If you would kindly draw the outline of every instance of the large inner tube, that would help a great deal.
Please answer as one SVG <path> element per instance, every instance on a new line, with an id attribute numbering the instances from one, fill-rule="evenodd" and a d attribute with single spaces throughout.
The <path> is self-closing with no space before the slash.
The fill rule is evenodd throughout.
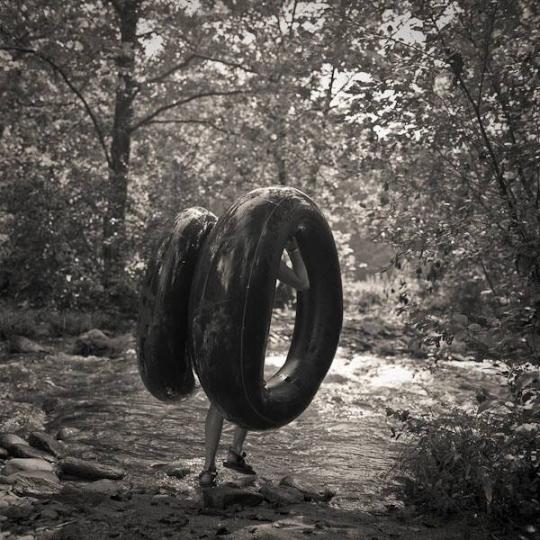
<path id="1" fill-rule="evenodd" d="M 192 323 L 189 347 L 200 382 L 209 398 L 231 422 L 251 430 L 265 430 L 285 425 L 302 413 L 312 400 L 329 368 L 335 354 L 342 325 L 342 290 L 339 264 L 334 239 L 325 218 L 312 200 L 298 189 L 283 187 L 257 189 L 238 200 L 216 223 L 201 251 L 194 278 L 190 301 Z M 263 374 L 267 339 L 271 320 L 276 279 L 282 253 L 287 240 L 295 234 L 309 276 L 310 290 L 297 293 L 297 309 L 292 341 L 285 365 L 265 384 Z"/>
<path id="2" fill-rule="evenodd" d="M 162 236 L 150 258 L 142 286 L 137 329 L 137 347 L 139 372 L 146 387 L 156 398 L 165 401 L 177 401 L 190 393 L 194 387 L 194 377 L 191 364 L 186 353 L 186 344 L 189 332 L 188 317 L 188 304 L 194 269 L 202 244 L 218 218 L 203 208 L 194 207 L 183 211 L 177 216 L 173 229 Z"/>

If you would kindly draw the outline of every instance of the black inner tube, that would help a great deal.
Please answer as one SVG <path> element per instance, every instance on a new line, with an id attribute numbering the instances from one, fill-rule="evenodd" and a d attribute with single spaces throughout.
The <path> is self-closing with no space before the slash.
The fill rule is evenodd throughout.
<path id="1" fill-rule="evenodd" d="M 311 402 L 331 364 L 336 350 L 342 323 L 342 292 L 339 264 L 333 236 L 321 212 L 309 197 L 296 189 L 280 187 L 256 190 L 243 197 L 219 219 L 202 250 L 195 276 L 190 303 L 192 318 L 190 350 L 201 383 L 209 397 L 228 419 L 247 429 L 262 430 L 282 426 L 296 418 Z M 266 347 L 272 312 L 276 278 L 282 252 L 287 241 L 292 235 L 296 236 L 310 280 L 310 290 L 297 293 L 297 311 L 291 345 L 285 365 L 265 383 L 263 377 Z"/>

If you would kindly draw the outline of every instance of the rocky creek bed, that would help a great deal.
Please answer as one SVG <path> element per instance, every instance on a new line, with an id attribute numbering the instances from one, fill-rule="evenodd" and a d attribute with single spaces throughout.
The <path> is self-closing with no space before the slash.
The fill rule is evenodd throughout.
<path id="1" fill-rule="evenodd" d="M 400 479 L 395 460 L 405 444 L 392 439 L 386 421 L 385 408 L 437 409 L 456 403 L 472 407 L 478 387 L 497 387 L 501 377 L 498 365 L 469 362 L 442 362 L 436 371 L 429 370 L 424 362 L 407 356 L 403 338 L 382 327 L 362 331 L 349 324 L 331 370 L 312 405 L 300 418 L 278 431 L 250 434 L 246 444 L 247 456 L 259 474 L 255 478 L 241 477 L 219 466 L 219 487 L 201 491 L 196 481 L 203 462 L 203 425 L 208 402 L 199 388 L 194 395 L 175 405 L 160 403 L 145 390 L 138 375 L 132 336 L 115 337 L 113 352 L 107 356 L 81 356 L 74 341 L 66 339 L 49 342 L 33 351 L 15 354 L 4 347 L 0 359 L 0 483 L 0 539 L 199 538 L 227 537 L 258 539 L 303 538 L 307 537 L 384 539 L 397 538 L 443 539 L 494 538 L 480 523 L 460 521 L 444 522 L 418 515 L 401 504 L 392 489 Z M 287 331 L 272 326 L 273 345 L 266 368 L 271 372 L 282 363 Z M 230 425 L 224 431 L 220 459 L 224 456 L 231 434 Z"/>

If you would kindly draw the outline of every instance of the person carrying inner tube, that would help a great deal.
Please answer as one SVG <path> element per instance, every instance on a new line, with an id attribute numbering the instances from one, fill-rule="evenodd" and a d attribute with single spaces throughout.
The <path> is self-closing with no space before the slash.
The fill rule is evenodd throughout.
<path id="1" fill-rule="evenodd" d="M 201 487 L 211 487 L 215 485 L 217 475 L 215 459 L 222 431 L 224 418 L 215 405 L 211 404 L 207 414 L 205 425 L 205 462 L 203 470 L 199 475 L 199 483 Z M 277 278 L 282 282 L 300 291 L 309 289 L 309 280 L 305 265 L 299 250 L 297 240 L 293 237 L 287 242 L 286 249 L 292 264 L 292 269 L 281 259 Z M 255 471 L 245 460 L 246 455 L 243 451 L 243 446 L 247 433 L 246 429 L 237 426 L 234 431 L 233 442 L 228 451 L 227 458 L 222 464 L 227 467 L 243 474 L 254 475 Z"/>

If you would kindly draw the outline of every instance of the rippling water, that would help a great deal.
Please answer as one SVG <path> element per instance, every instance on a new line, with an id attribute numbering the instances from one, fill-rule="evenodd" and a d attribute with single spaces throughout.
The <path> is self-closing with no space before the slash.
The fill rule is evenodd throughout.
<path id="1" fill-rule="evenodd" d="M 401 447 L 391 437 L 385 419 L 385 407 L 427 409 L 444 407 L 448 404 L 473 405 L 476 387 L 497 383 L 497 368 L 473 363 L 445 363 L 432 373 L 420 361 L 404 358 L 383 358 L 340 348 L 327 378 L 307 411 L 292 423 L 278 430 L 261 433 L 250 433 L 245 446 L 250 461 L 261 476 L 276 480 L 286 475 L 293 475 L 299 480 L 320 488 L 327 487 L 338 493 L 332 503 L 342 508 L 379 509 L 391 500 L 384 490 L 395 480 L 394 459 Z M 197 474 L 202 466 L 204 451 L 204 423 L 208 402 L 200 387 L 194 395 L 175 405 L 161 403 L 147 392 L 139 378 L 134 349 L 118 359 L 77 357 L 60 353 L 40 358 L 12 359 L 0 379 L 14 389 L 11 399 L 39 403 L 52 396 L 58 400 L 49 415 L 47 429 L 53 432 L 61 427 L 74 427 L 81 431 L 71 444 L 80 455 L 124 467 L 135 484 L 170 486 L 187 493 L 196 489 Z M 177 461 L 193 471 L 185 480 L 170 479 L 151 465 Z M 233 426 L 225 424 L 218 464 L 223 458 L 231 439 Z M 267 370 L 275 370 L 284 360 L 283 355 L 275 352 L 267 360 Z M 219 467 L 220 478 L 229 479 L 232 473 Z"/>

